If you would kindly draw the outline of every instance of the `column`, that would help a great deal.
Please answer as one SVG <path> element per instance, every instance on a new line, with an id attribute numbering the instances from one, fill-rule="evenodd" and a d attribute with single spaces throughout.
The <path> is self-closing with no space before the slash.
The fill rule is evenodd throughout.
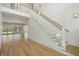
<path id="1" fill-rule="evenodd" d="M 66 43 L 65 32 L 65 27 L 63 27 L 62 30 L 62 45 L 64 51 L 66 48 Z"/>
<path id="2" fill-rule="evenodd" d="M 2 16 L 1 18 L 2 14 L 1 16 L 1 9 L 0 12 L 0 49 L 2 45 Z M 0 5 L 0 7 L 1 7 L 1 6 Z"/>

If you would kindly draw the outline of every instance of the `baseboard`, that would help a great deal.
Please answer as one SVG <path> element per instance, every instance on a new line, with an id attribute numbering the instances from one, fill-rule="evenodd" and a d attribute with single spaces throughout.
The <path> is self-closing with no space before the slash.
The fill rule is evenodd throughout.
<path id="1" fill-rule="evenodd" d="M 71 43 L 68 43 L 68 45 L 75 46 L 75 47 L 79 47 L 79 45 Z"/>
<path id="2" fill-rule="evenodd" d="M 70 44 L 67 45 L 79 48 L 79 46 L 74 45 Z"/>
<path id="3" fill-rule="evenodd" d="M 1 47 L 0 49 L 0 57 L 1 55 Z"/>

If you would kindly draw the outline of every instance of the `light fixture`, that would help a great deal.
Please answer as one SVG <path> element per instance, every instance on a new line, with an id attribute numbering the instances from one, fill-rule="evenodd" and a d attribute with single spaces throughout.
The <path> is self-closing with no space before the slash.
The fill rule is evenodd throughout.
<path id="1" fill-rule="evenodd" d="M 77 19 L 78 17 L 79 19 L 79 12 L 75 12 L 77 13 L 73 13 L 72 17 Z"/>

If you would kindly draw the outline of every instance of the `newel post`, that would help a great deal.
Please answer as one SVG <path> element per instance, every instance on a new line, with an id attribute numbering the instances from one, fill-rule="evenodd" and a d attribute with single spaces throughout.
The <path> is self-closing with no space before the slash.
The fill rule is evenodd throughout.
<path id="1" fill-rule="evenodd" d="M 0 50 L 2 46 L 2 16 L 1 7 L 1 3 L 0 6 Z"/>
<path id="2" fill-rule="evenodd" d="M 66 42 L 65 31 L 65 27 L 62 27 L 62 47 L 64 51 L 66 48 Z"/>

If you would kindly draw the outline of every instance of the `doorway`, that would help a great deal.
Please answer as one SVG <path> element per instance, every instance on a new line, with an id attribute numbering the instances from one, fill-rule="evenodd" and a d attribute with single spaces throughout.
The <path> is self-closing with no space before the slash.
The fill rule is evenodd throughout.
<path id="1" fill-rule="evenodd" d="M 15 43 L 19 43 L 24 37 L 24 33 L 25 35 L 24 30 L 24 25 L 23 24 L 13 23 L 3 22 L 3 41 L 2 39 L 3 45 L 5 42 L 5 45 L 9 44 L 7 45 L 12 45 L 12 43 L 16 45 L 18 45 Z"/>

